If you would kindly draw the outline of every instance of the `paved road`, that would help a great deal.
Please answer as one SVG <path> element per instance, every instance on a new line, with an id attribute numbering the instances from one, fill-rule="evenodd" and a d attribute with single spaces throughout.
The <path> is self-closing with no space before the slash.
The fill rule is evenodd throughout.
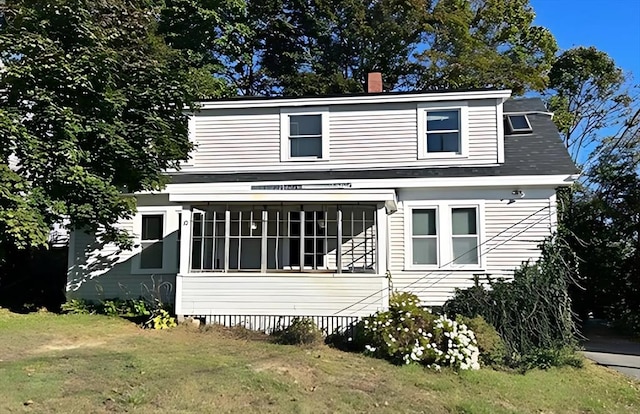
<path id="1" fill-rule="evenodd" d="M 608 367 L 640 380 L 640 342 L 635 342 L 618 336 L 605 326 L 594 322 L 585 327 L 585 335 L 588 339 L 582 344 L 585 349 L 583 353 L 586 357 L 600 364 Z"/>

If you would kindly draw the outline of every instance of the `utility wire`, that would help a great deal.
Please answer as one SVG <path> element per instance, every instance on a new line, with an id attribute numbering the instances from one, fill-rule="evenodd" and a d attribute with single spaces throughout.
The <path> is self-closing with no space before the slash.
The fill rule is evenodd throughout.
<path id="1" fill-rule="evenodd" d="M 486 244 L 499 237 L 504 233 L 523 223 L 523 222 L 545 210 L 552 207 L 548 205 L 531 214 L 523 219 L 504 229 L 495 235 L 481 243 L 476 247 L 479 248 Z M 365 301 L 370 298 L 375 296 L 385 291 L 387 288 L 383 288 L 348 306 L 334 313 L 334 316 L 349 309 Z M 455 258 L 451 261 L 442 266 L 445 266 L 454 262 L 457 258 L 461 257 L 477 248 L 474 248 L 462 254 Z M 404 287 L 409 287 L 430 275 L 432 273 L 428 273 L 428 274 L 416 280 L 410 284 Z"/>

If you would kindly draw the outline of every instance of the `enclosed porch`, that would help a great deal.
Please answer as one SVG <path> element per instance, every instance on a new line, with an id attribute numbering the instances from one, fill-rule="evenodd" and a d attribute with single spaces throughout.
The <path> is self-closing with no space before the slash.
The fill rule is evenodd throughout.
<path id="1" fill-rule="evenodd" d="M 182 209 L 180 244 L 180 270 L 176 285 L 176 311 L 178 315 L 199 317 L 206 321 L 231 325 L 240 324 L 250 328 L 269 331 L 297 316 L 311 317 L 328 332 L 349 324 L 359 317 L 386 308 L 388 300 L 388 281 L 386 277 L 386 227 L 387 209 L 383 202 L 357 202 L 337 204 L 319 203 L 267 202 L 261 205 L 240 203 L 195 203 Z"/>

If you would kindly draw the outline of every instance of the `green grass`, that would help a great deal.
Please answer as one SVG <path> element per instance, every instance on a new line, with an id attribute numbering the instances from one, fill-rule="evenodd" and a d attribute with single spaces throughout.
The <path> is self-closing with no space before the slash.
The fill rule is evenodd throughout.
<path id="1" fill-rule="evenodd" d="M 261 335 L 219 328 L 202 330 L 184 326 L 168 331 L 145 331 L 124 320 L 101 316 L 40 314 L 16 315 L 0 309 L 0 412 L 73 413 L 153 412 L 158 413 L 242 412 L 313 413 L 333 412 L 392 413 L 531 413 L 633 413 L 640 412 L 640 384 L 612 371 L 587 363 L 583 369 L 567 368 L 521 374 L 486 370 L 456 374 L 452 372 L 435 373 L 416 366 L 397 367 L 382 361 L 325 347 L 305 348 L 271 344 Z"/>

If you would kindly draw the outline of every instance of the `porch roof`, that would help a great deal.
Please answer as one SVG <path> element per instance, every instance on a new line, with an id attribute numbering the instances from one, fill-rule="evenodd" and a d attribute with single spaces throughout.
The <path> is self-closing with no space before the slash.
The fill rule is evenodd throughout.
<path id="1" fill-rule="evenodd" d="M 351 188 L 347 189 L 327 190 L 316 189 L 312 190 L 269 190 L 253 192 L 226 192 L 199 190 L 195 191 L 172 191 L 169 195 L 169 201 L 174 202 L 218 202 L 222 203 L 235 202 L 243 202 L 260 204 L 266 202 L 287 202 L 310 203 L 316 202 L 327 203 L 366 202 L 395 203 L 396 199 L 396 192 L 392 189 L 381 189 L 363 190 Z"/>

